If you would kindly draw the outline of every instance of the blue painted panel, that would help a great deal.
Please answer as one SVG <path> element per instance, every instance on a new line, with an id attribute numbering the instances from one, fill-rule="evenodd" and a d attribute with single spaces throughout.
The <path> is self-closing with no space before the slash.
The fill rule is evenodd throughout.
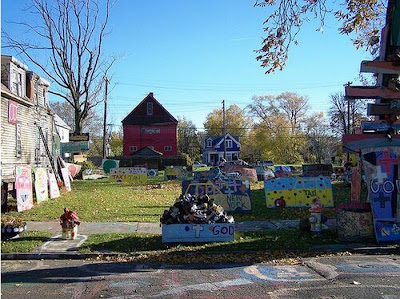
<path id="1" fill-rule="evenodd" d="M 212 224 L 168 224 L 170 225 L 162 224 L 162 241 L 163 243 L 204 242 L 222 242 L 233 241 L 234 237 L 235 225 L 226 223 L 216 223 Z"/>
<path id="2" fill-rule="evenodd" d="M 396 242 L 400 241 L 400 223 L 398 220 L 388 221 L 379 220 L 375 220 L 375 231 L 378 242 Z"/>

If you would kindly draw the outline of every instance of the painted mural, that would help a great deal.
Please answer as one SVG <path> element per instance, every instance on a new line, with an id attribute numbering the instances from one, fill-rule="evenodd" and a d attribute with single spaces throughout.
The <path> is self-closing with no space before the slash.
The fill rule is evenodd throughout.
<path id="1" fill-rule="evenodd" d="M 264 182 L 264 188 L 267 207 L 271 208 L 282 207 L 309 207 L 311 203 L 317 196 L 325 207 L 333 207 L 333 198 L 331 180 L 327 177 L 319 176 L 317 177 L 288 177 L 273 179 Z"/>
<path id="2" fill-rule="evenodd" d="M 120 182 L 127 182 L 131 183 L 136 182 L 147 182 L 147 169 L 144 167 L 122 167 L 118 168 L 111 168 L 110 171 L 109 181 Z"/>
<path id="3" fill-rule="evenodd" d="M 48 170 L 49 186 L 49 191 L 51 200 L 52 199 L 60 197 L 60 193 L 55 175 L 54 174 L 54 173 Z"/>
<path id="4" fill-rule="evenodd" d="M 45 168 L 37 168 L 34 170 L 35 184 L 35 191 L 36 199 L 37 203 L 48 200 L 48 180 L 47 169 Z"/>
<path id="5" fill-rule="evenodd" d="M 234 179 L 228 180 L 216 179 L 218 180 L 196 181 L 182 181 L 182 194 L 186 195 L 189 194 L 199 196 L 206 194 L 213 198 L 214 198 L 216 204 L 221 205 L 225 211 L 231 211 L 245 213 L 250 213 L 252 208 L 250 187 L 249 183 Z"/>
<path id="6" fill-rule="evenodd" d="M 400 215 L 399 211 L 400 199 L 399 201 L 400 193 L 399 168 L 400 148 L 396 147 L 382 147 L 380 148 L 368 148 L 362 150 L 362 155 L 365 175 L 368 188 L 368 194 L 371 205 L 374 224 L 375 235 L 378 242 L 393 242 L 400 241 Z"/>
<path id="7" fill-rule="evenodd" d="M 32 180 L 31 165 L 23 165 L 21 166 L 16 166 L 16 178 L 15 185 L 16 189 L 17 207 L 18 212 L 31 209 L 33 207 Z"/>

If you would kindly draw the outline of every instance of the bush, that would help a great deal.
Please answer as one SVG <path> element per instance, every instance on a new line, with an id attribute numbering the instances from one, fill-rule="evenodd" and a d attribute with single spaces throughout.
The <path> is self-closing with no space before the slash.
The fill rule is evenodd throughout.
<path id="1" fill-rule="evenodd" d="M 2 214 L 1 217 L 1 228 L 14 228 L 23 227 L 25 224 L 23 218 L 6 214 Z"/>

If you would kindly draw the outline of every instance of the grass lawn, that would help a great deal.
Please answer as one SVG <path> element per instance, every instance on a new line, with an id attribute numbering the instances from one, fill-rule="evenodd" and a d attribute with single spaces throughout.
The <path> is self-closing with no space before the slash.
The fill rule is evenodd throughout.
<path id="1" fill-rule="evenodd" d="M 335 232 L 328 230 L 319 235 L 316 235 L 310 232 L 305 232 L 298 230 L 281 230 L 277 231 L 241 232 L 235 232 L 235 240 L 231 242 L 200 243 L 176 244 L 161 243 L 161 235 L 141 234 L 131 234 L 125 233 L 119 234 L 111 233 L 90 235 L 87 240 L 80 249 L 81 252 L 101 252 L 105 250 L 109 250 L 117 252 L 130 253 L 138 251 L 145 251 L 168 250 L 169 252 L 184 251 L 193 251 L 200 252 L 204 251 L 211 252 L 221 252 L 232 251 L 257 251 L 290 249 L 305 250 L 315 245 L 340 243 Z"/>
<path id="2" fill-rule="evenodd" d="M 53 234 L 49 232 L 29 231 L 21 233 L 19 238 L 6 240 L 1 240 L 1 253 L 13 253 L 17 252 L 20 253 L 24 253 L 31 252 L 48 240 Z"/>
<path id="3" fill-rule="evenodd" d="M 161 182 L 162 188 L 158 188 L 159 181 L 151 181 L 146 184 L 134 184 L 109 182 L 108 179 L 81 181 L 75 180 L 72 184 L 72 192 L 62 191 L 62 197 L 35 205 L 31 210 L 18 213 L 14 211 L 9 214 L 17 214 L 26 220 L 33 221 L 54 221 L 59 219 L 64 207 L 68 207 L 76 212 L 82 221 L 91 222 L 158 222 L 164 210 L 169 208 L 181 193 L 180 181 Z M 236 221 L 259 220 L 300 219 L 309 216 L 308 208 L 295 208 L 271 209 L 266 207 L 263 183 L 257 183 L 251 185 L 252 193 L 252 213 L 243 215 L 232 213 Z M 337 182 L 332 185 L 335 203 L 349 202 L 350 188 L 343 183 Z M 334 208 L 326 209 L 325 214 L 330 218 L 335 217 Z"/>

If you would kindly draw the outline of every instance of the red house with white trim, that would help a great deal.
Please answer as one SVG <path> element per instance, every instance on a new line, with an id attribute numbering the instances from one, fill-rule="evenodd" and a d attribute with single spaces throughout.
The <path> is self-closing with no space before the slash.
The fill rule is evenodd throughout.
<path id="1" fill-rule="evenodd" d="M 146 147 L 148 147 L 163 154 L 163 156 L 177 156 L 177 126 L 178 122 L 154 97 L 153 93 L 151 92 L 122 120 L 123 130 L 123 150 L 124 156 L 132 156 L 138 151 Z"/>

